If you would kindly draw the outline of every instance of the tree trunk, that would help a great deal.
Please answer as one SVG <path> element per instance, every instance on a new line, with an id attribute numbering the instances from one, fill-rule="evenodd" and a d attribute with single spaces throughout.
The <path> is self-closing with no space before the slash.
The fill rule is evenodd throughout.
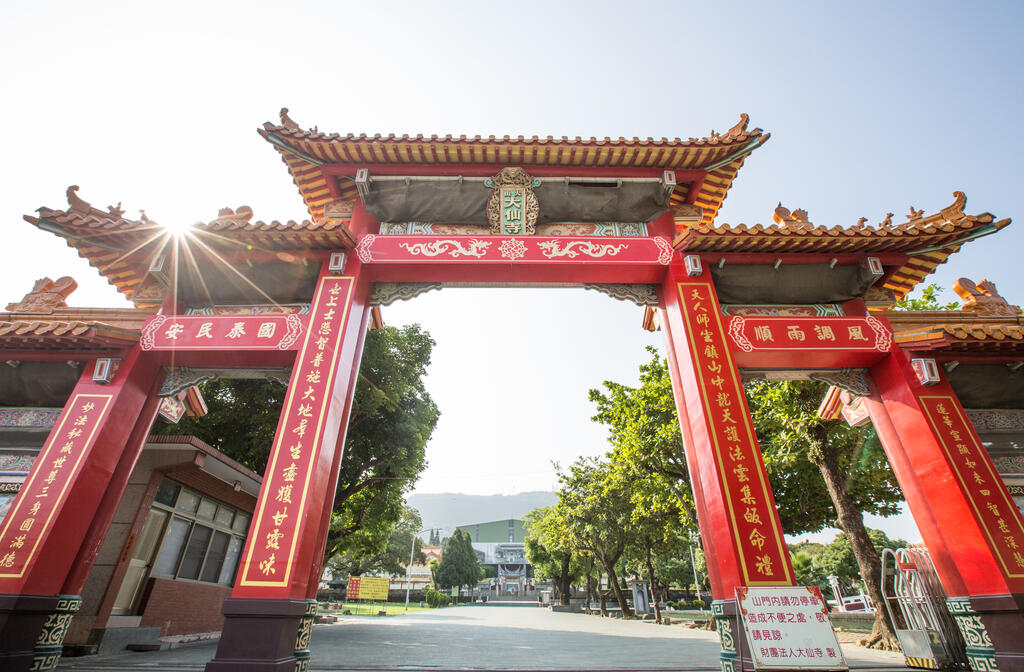
<path id="1" fill-rule="evenodd" d="M 602 561 L 609 579 L 609 584 L 619 604 L 623 619 L 631 619 L 634 615 L 627 603 L 614 569 L 614 565 L 618 560 L 618 556 L 612 562 Z"/>
<path id="2" fill-rule="evenodd" d="M 570 603 L 570 566 L 571 558 L 567 553 L 561 562 L 561 573 L 558 579 L 559 599 L 561 606 L 568 606 Z"/>
<path id="3" fill-rule="evenodd" d="M 586 575 L 586 596 L 585 611 L 588 615 L 592 613 L 593 587 L 593 579 L 594 559 L 590 557 Z"/>
<path id="4" fill-rule="evenodd" d="M 652 598 L 655 618 L 655 622 L 660 624 L 662 620 L 656 587 L 657 586 L 651 556 L 650 545 L 645 548 L 645 556 L 648 583 L 650 588 L 650 594 Z"/>
<path id="5" fill-rule="evenodd" d="M 881 590 L 881 562 L 864 525 L 862 512 L 858 509 L 849 495 L 844 477 L 840 470 L 836 456 L 824 453 L 820 459 L 814 460 L 819 469 L 837 512 L 839 524 L 849 540 L 861 574 L 867 587 L 868 594 L 875 607 L 875 618 L 871 635 L 862 645 L 874 648 L 898 651 L 898 640 L 887 612 Z"/>

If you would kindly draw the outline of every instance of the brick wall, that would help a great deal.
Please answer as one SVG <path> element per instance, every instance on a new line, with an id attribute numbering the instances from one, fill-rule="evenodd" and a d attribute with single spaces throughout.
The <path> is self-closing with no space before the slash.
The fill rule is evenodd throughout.
<path id="1" fill-rule="evenodd" d="M 156 626 L 161 628 L 161 635 L 188 634 L 222 630 L 224 620 L 221 611 L 223 601 L 230 595 L 231 588 L 223 586 L 158 578 L 151 578 L 149 584 L 142 612 L 141 627 Z"/>

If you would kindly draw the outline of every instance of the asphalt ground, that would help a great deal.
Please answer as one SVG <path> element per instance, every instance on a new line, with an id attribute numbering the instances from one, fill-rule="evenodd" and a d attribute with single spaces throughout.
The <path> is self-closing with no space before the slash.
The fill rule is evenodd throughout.
<path id="1" fill-rule="evenodd" d="M 719 644 L 717 633 L 672 626 L 569 613 L 558 613 L 532 606 L 469 606 L 416 612 L 392 617 L 349 616 L 335 624 L 315 626 L 311 641 L 311 669 L 321 671 L 427 670 L 437 672 L 452 670 L 513 670 L 517 672 L 557 670 L 639 671 L 660 672 L 671 670 L 718 671 Z M 124 671 L 195 672 L 216 654 L 216 640 L 161 651 L 63 659 L 58 669 L 81 672 Z M 844 644 L 843 651 L 851 668 L 882 670 L 903 668 L 903 656 Z"/>

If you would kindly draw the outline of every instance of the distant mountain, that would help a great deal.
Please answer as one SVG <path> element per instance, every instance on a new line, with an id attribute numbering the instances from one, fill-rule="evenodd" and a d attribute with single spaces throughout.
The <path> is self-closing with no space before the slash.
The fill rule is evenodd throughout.
<path id="1" fill-rule="evenodd" d="M 407 497 L 407 503 L 420 512 L 424 528 L 441 528 L 443 537 L 450 535 L 456 526 L 510 519 L 519 519 L 533 509 L 556 504 L 557 498 L 554 492 L 540 491 L 534 491 L 510 495 L 472 495 L 457 493 L 435 493 L 413 494 Z"/>

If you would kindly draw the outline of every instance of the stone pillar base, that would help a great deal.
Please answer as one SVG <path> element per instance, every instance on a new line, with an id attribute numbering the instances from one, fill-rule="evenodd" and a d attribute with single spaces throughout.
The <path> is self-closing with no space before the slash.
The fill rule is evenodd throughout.
<path id="1" fill-rule="evenodd" d="M 714 600 L 711 605 L 712 613 L 721 644 L 720 663 L 722 672 L 741 672 L 754 669 L 753 661 L 750 655 L 749 643 L 746 639 L 745 632 L 738 619 L 736 600 Z"/>
<path id="2" fill-rule="evenodd" d="M 300 621 L 306 616 L 308 605 L 306 600 L 230 598 L 224 601 L 222 612 L 226 618 L 216 655 L 206 666 L 206 672 L 294 672 L 297 662 L 295 654 Z"/>
<path id="3" fill-rule="evenodd" d="M 10 672 L 24 672 L 30 670 L 35 656 L 35 648 L 44 624 L 54 612 L 60 600 L 58 596 L 25 595 L 17 594 L 1 594 L 0 599 L 0 669 Z"/>
<path id="4" fill-rule="evenodd" d="M 1008 594 L 949 598 L 947 604 L 966 643 L 966 651 L 972 669 L 976 672 L 1024 672 L 1024 594 Z"/>
<path id="5" fill-rule="evenodd" d="M 33 662 L 31 668 L 32 672 L 47 672 L 56 668 L 63 652 L 63 641 L 75 614 L 81 608 L 83 601 L 79 596 L 61 595 L 53 611 L 47 618 L 43 625 L 35 646 Z"/>
<path id="6" fill-rule="evenodd" d="M 295 672 L 308 672 L 310 663 L 311 651 L 310 653 L 309 644 L 316 615 L 318 608 L 318 602 L 314 599 L 306 600 L 305 612 L 299 622 L 294 650 L 294 654 L 296 661 Z"/>

